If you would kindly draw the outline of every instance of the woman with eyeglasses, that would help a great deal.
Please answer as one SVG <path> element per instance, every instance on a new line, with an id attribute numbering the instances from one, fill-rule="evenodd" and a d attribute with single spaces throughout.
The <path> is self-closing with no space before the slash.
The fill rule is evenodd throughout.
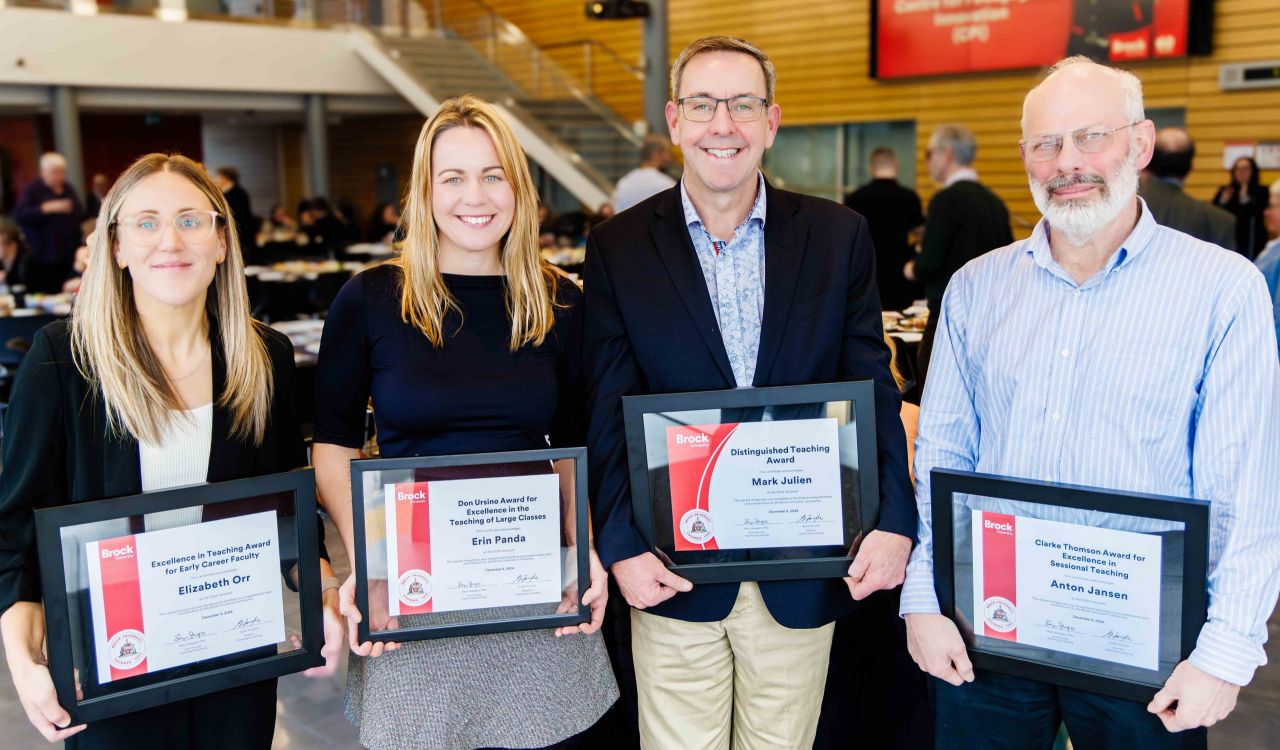
<path id="1" fill-rule="evenodd" d="M 221 192 L 197 163 L 179 155 L 149 154 L 130 165 L 107 194 L 101 214 L 105 223 L 90 245 L 91 258 L 71 320 L 52 324 L 38 332 L 15 379 L 4 431 L 0 502 L 0 631 L 15 687 L 30 723 L 49 741 L 65 740 L 72 748 L 269 748 L 275 729 L 276 680 L 263 681 L 86 725 L 72 726 L 55 693 L 44 654 L 45 626 L 34 534 L 33 509 L 187 485 L 273 473 L 305 465 L 306 455 L 288 387 L 294 362 L 289 340 L 250 318 L 237 233 L 228 230 L 229 209 Z M 326 560 L 320 574 L 335 583 L 324 592 L 327 664 L 310 671 L 315 676 L 334 672 L 342 638 L 335 580 Z M 194 522 L 161 512 L 145 517 L 146 532 Z"/>
<path id="2" fill-rule="evenodd" d="M 366 408 L 371 396 L 382 458 L 547 449 L 582 445 L 581 378 L 582 292 L 541 257 L 538 244 L 537 198 L 522 149 L 501 117 L 485 101 L 466 96 L 444 102 L 418 136 L 404 219 L 406 237 L 401 259 L 360 273 L 343 288 L 329 309 L 319 355 L 314 460 L 320 494 L 354 559 L 350 465 L 363 443 Z M 594 618 L 582 626 L 387 644 L 357 642 L 353 576 L 340 589 L 354 655 L 349 663 L 346 715 L 360 727 L 360 743 L 373 749 L 600 748 L 601 739 L 583 735 L 615 702 L 618 691 L 599 629 L 607 596 L 606 573 L 592 550 L 590 588 L 583 598 Z M 371 612 L 371 630 L 390 630 L 383 588 L 380 612 Z M 412 615 L 398 618 L 397 625 L 413 625 Z"/>

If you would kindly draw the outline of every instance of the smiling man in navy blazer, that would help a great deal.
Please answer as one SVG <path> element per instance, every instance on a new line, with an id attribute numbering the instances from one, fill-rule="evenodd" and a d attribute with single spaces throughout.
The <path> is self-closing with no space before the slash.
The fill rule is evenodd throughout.
<path id="1" fill-rule="evenodd" d="M 889 372 L 867 223 L 859 215 L 833 202 L 774 189 L 759 170 L 764 150 L 772 145 L 782 115 L 774 99 L 774 70 L 766 55 L 748 42 L 726 36 L 698 39 L 681 53 L 672 68 L 672 99 L 665 110 L 672 138 L 684 150 L 685 170 L 682 182 L 592 229 L 585 268 L 585 338 L 592 502 L 597 544 L 631 610 L 642 745 L 647 748 L 809 748 L 813 742 L 826 676 L 834 620 L 854 608 L 854 600 L 900 584 L 916 530 L 916 512 L 908 476 L 899 395 Z M 857 380 L 875 380 L 881 499 L 879 526 L 862 543 L 845 583 L 835 580 L 693 585 L 668 571 L 647 546 L 633 522 L 621 401 L 624 395 Z"/>

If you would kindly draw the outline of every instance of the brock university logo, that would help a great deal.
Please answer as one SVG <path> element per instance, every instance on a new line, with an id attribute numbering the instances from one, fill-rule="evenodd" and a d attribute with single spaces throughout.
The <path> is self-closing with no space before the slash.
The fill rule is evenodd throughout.
<path id="1" fill-rule="evenodd" d="M 400 601 L 410 606 L 420 606 L 431 599 L 431 576 L 426 571 L 419 569 L 412 569 L 401 575 L 398 583 Z"/>
<path id="2" fill-rule="evenodd" d="M 714 537 L 714 530 L 711 515 L 705 510 L 696 508 L 686 512 L 682 517 L 680 523 L 680 530 L 683 537 L 691 543 L 702 544 Z"/>
<path id="3" fill-rule="evenodd" d="M 135 629 L 126 629 L 118 632 L 109 639 L 108 646 L 110 655 L 109 660 L 112 667 L 121 670 L 126 670 L 135 667 L 142 662 L 146 654 L 145 639 L 142 633 Z"/>
<path id="4" fill-rule="evenodd" d="M 1010 632 L 1016 628 L 1016 606 L 1006 598 L 998 596 L 994 596 L 986 599 L 983 606 L 983 618 L 986 625 L 993 630 L 1003 633 Z"/>

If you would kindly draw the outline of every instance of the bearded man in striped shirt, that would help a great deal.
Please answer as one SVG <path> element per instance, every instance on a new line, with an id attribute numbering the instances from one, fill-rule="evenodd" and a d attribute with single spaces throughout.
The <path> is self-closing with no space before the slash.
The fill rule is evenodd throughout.
<path id="1" fill-rule="evenodd" d="M 1257 667 L 1265 663 L 1266 623 L 1280 587 L 1280 381 L 1270 300 L 1261 274 L 1245 258 L 1156 223 L 1137 193 L 1138 173 L 1152 158 L 1155 127 L 1143 112 L 1141 83 L 1133 75 L 1076 57 L 1058 63 L 1024 101 L 1022 153 L 1033 197 L 1044 217 L 1029 238 L 981 256 L 957 272 L 946 291 L 920 416 L 915 468 L 920 541 L 909 562 L 901 601 L 912 657 L 935 678 L 938 747 L 1048 748 L 1063 720 L 1076 747 L 1205 748 L 1207 727 L 1227 716 Z M 947 468 L 1210 501 L 1208 614 L 1190 658 L 1179 664 L 1149 705 L 1024 678 L 973 669 L 955 623 L 939 613 L 933 575 L 930 470 Z"/>

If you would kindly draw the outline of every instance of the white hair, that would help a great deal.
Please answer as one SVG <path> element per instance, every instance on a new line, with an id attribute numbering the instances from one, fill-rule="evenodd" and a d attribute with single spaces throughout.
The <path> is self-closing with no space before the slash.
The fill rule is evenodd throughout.
<path id="1" fill-rule="evenodd" d="M 1124 97 L 1124 111 L 1127 123 L 1137 123 L 1146 119 L 1145 113 L 1142 83 L 1134 74 L 1124 70 L 1100 64 L 1083 55 L 1075 55 L 1059 61 L 1048 69 L 1043 80 L 1031 90 L 1024 99 L 1021 129 L 1026 136 L 1027 104 L 1033 93 L 1056 74 L 1062 70 L 1080 65 L 1091 65 L 1101 69 L 1118 78 Z"/>
<path id="2" fill-rule="evenodd" d="M 66 159 L 60 154 L 56 152 L 47 152 L 42 154 L 39 160 L 39 169 L 42 170 L 54 167 L 66 168 L 67 164 Z"/>

